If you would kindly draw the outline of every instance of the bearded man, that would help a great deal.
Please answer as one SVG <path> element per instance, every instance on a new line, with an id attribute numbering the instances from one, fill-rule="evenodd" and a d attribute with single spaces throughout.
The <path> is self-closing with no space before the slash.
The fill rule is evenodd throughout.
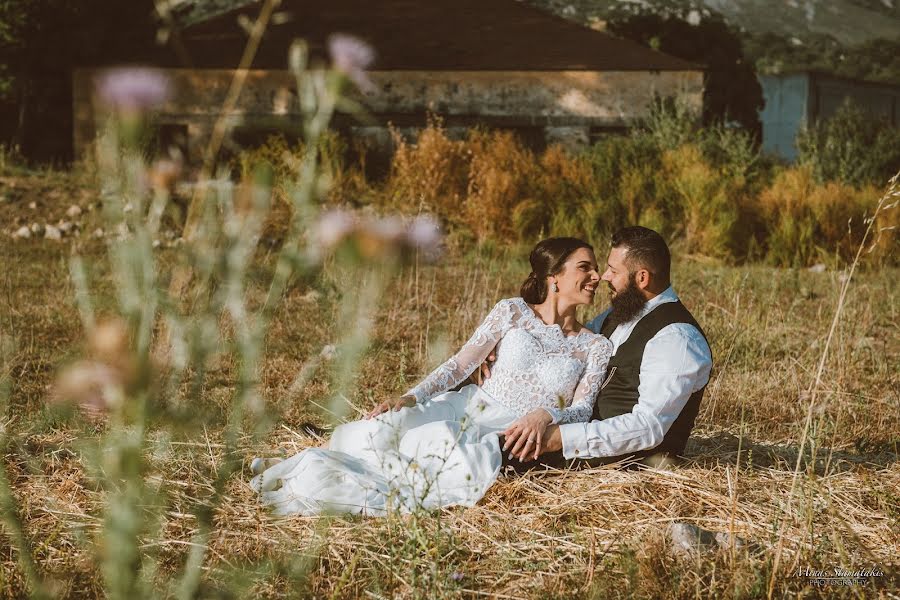
<path id="1" fill-rule="evenodd" d="M 592 421 L 548 426 L 540 440 L 506 438 L 503 442 L 505 463 L 518 471 L 537 468 L 593 465 L 619 461 L 631 457 L 653 465 L 668 461 L 682 454 L 696 418 L 712 366 L 711 352 L 704 333 L 691 314 L 680 301 L 670 282 L 671 255 L 668 246 L 658 233 L 645 227 L 631 226 L 614 233 L 603 279 L 608 283 L 611 306 L 586 326 L 596 333 L 602 333 L 613 343 L 614 353 L 595 400 Z"/>

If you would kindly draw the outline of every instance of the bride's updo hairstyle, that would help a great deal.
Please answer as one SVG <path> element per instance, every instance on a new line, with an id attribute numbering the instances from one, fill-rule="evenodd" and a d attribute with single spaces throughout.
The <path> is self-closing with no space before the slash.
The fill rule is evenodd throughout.
<path id="1" fill-rule="evenodd" d="M 556 237 L 545 239 L 539 242 L 531 252 L 529 259 L 532 271 L 521 287 L 520 295 L 526 302 L 533 305 L 542 303 L 546 300 L 548 291 L 547 277 L 561 272 L 566 261 L 571 254 L 580 248 L 586 248 L 593 251 L 593 247 L 585 241 L 572 237 Z"/>

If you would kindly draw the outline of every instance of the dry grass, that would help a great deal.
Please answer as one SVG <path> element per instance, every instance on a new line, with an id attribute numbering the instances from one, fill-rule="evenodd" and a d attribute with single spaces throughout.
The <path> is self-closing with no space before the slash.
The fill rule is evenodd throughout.
<path id="1" fill-rule="evenodd" d="M 610 468 L 503 479 L 477 507 L 402 518 L 275 518 L 259 507 L 243 473 L 229 482 L 224 503 L 216 513 L 202 595 L 217 597 L 244 586 L 247 597 L 359 597 L 759 597 L 765 595 L 780 531 L 785 545 L 774 596 L 890 597 L 898 588 L 900 493 L 900 423 L 897 270 L 865 270 L 851 288 L 817 400 L 822 426 L 810 433 L 817 458 L 802 461 L 800 484 L 789 515 L 786 511 L 808 402 L 804 395 L 814 377 L 837 300 L 841 273 L 718 266 L 676 258 L 675 286 L 711 338 L 716 366 L 688 452 L 692 460 L 675 470 L 625 471 Z M 13 381 L 10 407 L 1 424 L 13 437 L 3 457 L 39 567 L 54 581 L 59 596 L 102 596 L 103 584 L 90 550 L 97 543 L 105 492 L 93 485 L 80 442 L 92 431 L 57 419 L 45 409 L 47 389 L 57 366 L 76 353 L 82 337 L 66 265 L 72 242 L 0 240 L 0 337 L 16 346 L 1 362 Z M 436 267 L 410 267 L 398 274 L 378 312 L 374 342 L 364 358 L 358 387 L 349 400 L 359 409 L 402 390 L 465 338 L 497 299 L 514 295 L 527 270 L 521 248 L 493 252 L 455 251 Z M 348 274 L 331 265 L 318 281 L 293 287 L 275 317 L 261 377 L 267 401 L 281 413 L 264 444 L 242 442 L 241 457 L 299 450 L 318 441 L 301 431 L 305 421 L 327 424 L 328 415 L 315 404 L 333 389 L 331 369 L 323 368 L 302 389 L 291 391 L 291 383 L 306 362 L 338 337 L 337 306 Z M 146 451 L 154 458 L 151 482 L 166 482 L 159 539 L 144 548 L 146 564 L 156 561 L 160 590 L 182 565 L 197 527 L 188 505 L 211 494 L 216 466 L 223 462 L 221 432 L 211 429 L 200 439 L 156 435 Z M 669 550 L 664 532 L 671 521 L 687 521 L 711 530 L 734 532 L 755 546 L 682 559 Z M 886 574 L 866 587 L 816 588 L 791 575 L 799 568 L 874 567 Z M 210 370 L 196 404 L 201 409 L 223 412 L 235 380 L 234 362 L 226 357 Z M 0 536 L 0 596 L 14 598 L 26 593 L 15 550 Z M 93 261 L 93 277 L 100 290 L 111 291 L 100 242 L 79 241 L 80 251 Z M 43 211 L 60 212 L 85 192 L 74 182 L 64 194 L 40 194 Z M 19 179 L 15 202 L 0 207 L 0 218 L 15 219 L 37 192 Z M 272 268 L 263 255 L 260 268 Z"/>

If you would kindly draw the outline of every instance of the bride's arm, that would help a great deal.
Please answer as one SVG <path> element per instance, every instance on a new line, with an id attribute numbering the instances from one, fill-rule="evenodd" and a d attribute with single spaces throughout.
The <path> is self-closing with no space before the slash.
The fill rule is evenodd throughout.
<path id="1" fill-rule="evenodd" d="M 517 420 L 503 432 L 505 441 L 502 451 L 511 450 L 510 458 L 517 457 L 522 461 L 537 459 L 543 450 L 542 445 L 546 429 L 552 424 L 557 424 L 589 421 L 592 415 L 594 402 L 602 384 L 612 352 L 612 344 L 605 337 L 597 340 L 589 349 L 584 372 L 575 390 L 572 403 L 568 407 L 552 408 L 537 408 Z"/>
<path id="2" fill-rule="evenodd" d="M 418 384 L 407 392 L 406 396 L 413 396 L 419 403 L 454 387 L 469 377 L 474 370 L 478 368 L 515 321 L 519 312 L 512 301 L 507 299 L 498 302 L 465 345 L 453 356 L 437 368 Z"/>
<path id="3" fill-rule="evenodd" d="M 600 389 L 607 370 L 613 351 L 612 343 L 604 337 L 597 340 L 589 350 L 585 370 L 577 386 L 570 406 L 557 409 L 548 409 L 553 424 L 560 424 L 590 421 L 597 395 Z"/>

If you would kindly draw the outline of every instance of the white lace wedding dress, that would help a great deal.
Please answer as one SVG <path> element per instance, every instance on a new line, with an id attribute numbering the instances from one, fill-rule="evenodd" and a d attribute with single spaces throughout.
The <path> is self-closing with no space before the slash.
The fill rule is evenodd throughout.
<path id="1" fill-rule="evenodd" d="M 499 301 L 463 348 L 407 393 L 419 400 L 415 406 L 382 414 L 373 419 L 350 422 L 335 428 L 328 449 L 309 448 L 273 466 L 250 482 L 261 494 L 262 501 L 279 514 L 317 515 L 328 511 L 382 516 L 389 510 L 429 509 L 452 505 L 473 506 L 496 480 L 502 461 L 498 435 L 516 419 L 538 408 L 546 409 L 556 423 L 588 421 L 613 349 L 606 337 L 586 331 L 566 337 L 558 325 L 545 325 L 521 297 Z M 457 391 L 450 391 L 477 369 L 495 346 L 497 359 L 483 387 L 470 384 Z"/>

